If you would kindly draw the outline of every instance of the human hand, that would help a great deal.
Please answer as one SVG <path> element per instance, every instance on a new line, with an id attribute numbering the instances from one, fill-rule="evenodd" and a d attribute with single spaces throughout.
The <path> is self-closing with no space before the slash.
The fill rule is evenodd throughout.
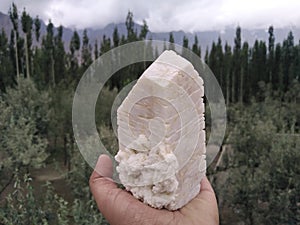
<path id="1" fill-rule="evenodd" d="M 192 224 L 199 225 L 215 225 L 219 224 L 219 219 L 217 203 L 214 191 L 206 177 L 203 178 L 201 182 L 201 190 L 197 196 L 186 205 L 180 209 L 175 211 L 169 211 L 165 209 L 155 209 L 143 203 L 134 197 L 128 192 L 117 187 L 117 185 L 108 177 L 112 177 L 112 160 L 106 155 L 101 155 L 98 160 L 96 167 L 90 178 L 90 187 L 98 207 L 101 212 L 111 225 L 162 225 L 169 224 L 188 225 Z"/>

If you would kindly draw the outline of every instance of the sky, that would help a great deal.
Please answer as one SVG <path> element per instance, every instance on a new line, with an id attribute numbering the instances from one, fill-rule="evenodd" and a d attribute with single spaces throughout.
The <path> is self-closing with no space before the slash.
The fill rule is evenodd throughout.
<path id="1" fill-rule="evenodd" d="M 50 19 L 56 26 L 61 25 L 68 27 L 80 29 L 85 28 L 102 28 L 110 23 L 115 23 L 124 22 L 127 14 L 129 10 L 133 12 L 134 19 L 137 23 L 141 23 L 144 19 L 147 23 L 150 30 L 154 32 L 183 30 L 187 32 L 217 30 L 223 30 L 227 27 L 235 27 L 239 25 L 243 28 L 267 28 L 272 24 L 275 28 L 290 27 L 300 27 L 300 0 L 146 0 L 46 0 L 15 0 L 15 2 L 21 12 L 25 6 L 27 12 L 33 17 L 37 15 L 46 22 Z M 0 12 L 7 13 L 12 2 L 11 0 L 1 0 L 0 7 Z"/>

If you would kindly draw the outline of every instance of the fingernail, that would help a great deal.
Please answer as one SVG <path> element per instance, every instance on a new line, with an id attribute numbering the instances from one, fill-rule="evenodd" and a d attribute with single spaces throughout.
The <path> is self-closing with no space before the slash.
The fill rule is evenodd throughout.
<path id="1" fill-rule="evenodd" d="M 100 157 L 98 159 L 97 163 L 95 167 L 95 171 L 101 176 L 105 177 L 112 178 L 113 170 L 113 168 L 112 161 L 108 155 L 102 154 L 104 155 L 100 155 Z"/>

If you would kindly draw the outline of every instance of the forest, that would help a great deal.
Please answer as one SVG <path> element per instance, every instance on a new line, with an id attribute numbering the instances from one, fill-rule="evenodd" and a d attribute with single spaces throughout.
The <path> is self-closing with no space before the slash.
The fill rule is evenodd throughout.
<path id="1" fill-rule="evenodd" d="M 72 103 L 77 84 L 88 67 L 100 56 L 114 48 L 131 42 L 148 39 L 148 24 L 144 21 L 141 30 L 137 32 L 132 12 L 128 12 L 125 22 L 128 35 L 120 35 L 116 26 L 112 38 L 103 35 L 94 43 L 90 42 L 86 29 L 81 37 L 75 29 L 68 48 L 62 39 L 64 30 L 63 26 L 55 27 L 50 20 L 47 26 L 45 35 L 41 36 L 41 22 L 38 17 L 32 18 L 24 9 L 21 13 L 15 4 L 11 5 L 9 15 L 13 28 L 10 33 L 0 30 L 0 224 L 109 224 L 98 210 L 87 184 L 92 170 L 82 157 L 75 142 L 72 127 Z M 300 40 L 296 39 L 291 30 L 282 43 L 276 42 L 275 28 L 271 25 L 267 30 L 269 37 L 267 41 L 256 40 L 252 47 L 242 39 L 242 28 L 237 26 L 233 47 L 220 38 L 203 52 L 196 35 L 192 44 L 185 36 L 182 41 L 182 46 L 190 50 L 201 58 L 208 65 L 215 75 L 223 92 L 227 109 L 227 128 L 224 141 L 216 162 L 212 163 L 208 169 L 208 176 L 216 192 L 220 214 L 220 224 L 288 224 L 293 225 L 300 224 L 300 115 Z M 110 116 L 112 103 L 120 90 L 126 85 L 140 76 L 145 68 L 145 64 L 134 64 L 119 71 L 106 83 L 96 107 L 96 116 L 97 128 L 106 148 L 114 155 L 118 149 L 118 143 L 112 129 Z M 174 39 L 171 31 L 165 47 L 171 50 Z M 207 118 L 205 126 L 210 127 L 210 122 Z M 156 56 L 156 50 L 151 48 L 151 53 Z M 146 62 L 148 67 L 152 62 Z M 206 116 L 209 118 L 209 108 Z"/>

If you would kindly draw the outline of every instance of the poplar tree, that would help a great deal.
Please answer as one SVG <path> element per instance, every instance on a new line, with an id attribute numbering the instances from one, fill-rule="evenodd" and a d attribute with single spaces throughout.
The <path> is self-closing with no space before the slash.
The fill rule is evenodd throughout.
<path id="1" fill-rule="evenodd" d="M 225 88 L 226 104 L 228 104 L 230 103 L 231 91 L 231 84 L 232 66 L 232 54 L 231 47 L 226 41 L 225 46 L 224 61 L 224 65 L 225 81 Z"/>
<path id="2" fill-rule="evenodd" d="M 205 53 L 204 60 L 207 65 L 209 62 L 209 57 L 210 53 L 209 55 L 209 50 L 207 46 Z"/>
<path id="3" fill-rule="evenodd" d="M 215 74 L 218 80 L 221 87 L 223 87 L 224 82 L 223 69 L 224 65 L 223 64 L 224 58 L 223 53 L 222 42 L 221 37 L 218 37 L 218 41 L 216 47 L 216 56 L 215 54 L 216 60 L 216 67 Z"/>
<path id="4" fill-rule="evenodd" d="M 195 35 L 194 40 L 193 46 L 192 47 L 192 51 L 201 58 L 201 48 L 200 48 L 197 35 Z"/>
<path id="5" fill-rule="evenodd" d="M 103 35 L 103 36 L 100 48 L 100 55 L 102 55 L 110 50 L 112 46 L 111 47 L 111 42 L 110 38 L 107 38 L 106 35 Z"/>
<path id="6" fill-rule="evenodd" d="M 148 25 L 147 24 L 145 20 L 143 20 L 143 24 L 139 35 L 139 39 L 141 40 L 145 40 L 147 35 L 149 31 Z"/>
<path id="7" fill-rule="evenodd" d="M 288 35 L 286 40 L 283 41 L 282 52 L 282 57 L 283 73 L 284 77 L 283 78 L 284 87 L 284 91 L 285 93 L 288 89 L 290 84 L 291 84 L 294 77 L 295 68 L 294 65 L 294 37 L 292 31 L 290 31 Z"/>
<path id="8" fill-rule="evenodd" d="M 10 8 L 9 12 L 9 16 L 12 23 L 13 27 L 11 38 L 11 42 L 12 42 L 14 46 L 15 64 L 17 80 L 19 79 L 20 74 L 19 69 L 20 71 L 19 64 L 19 57 L 18 44 L 19 38 L 18 25 L 19 19 L 17 6 L 13 3 L 12 4 L 12 8 Z"/>
<path id="9" fill-rule="evenodd" d="M 244 81 L 248 81 L 248 70 L 249 50 L 249 46 L 248 42 L 244 42 L 243 45 L 241 52 L 241 67 L 240 84 L 240 89 L 239 102 L 242 104 L 244 101 L 245 91 L 246 87 L 245 86 L 246 82 Z"/>
<path id="10" fill-rule="evenodd" d="M 32 36 L 32 29 L 33 21 L 29 14 L 26 11 L 24 7 L 24 9 L 21 17 L 22 29 L 22 30 L 24 33 L 25 47 L 24 45 L 25 51 L 26 70 L 26 75 L 29 79 L 30 77 L 30 72 L 31 58 L 31 54 Z"/>
<path id="11" fill-rule="evenodd" d="M 73 35 L 70 42 L 70 47 L 69 45 L 71 56 L 70 54 L 71 60 L 70 58 L 71 63 L 70 68 L 71 77 L 73 77 L 77 75 L 78 65 L 78 57 L 77 52 L 79 51 L 80 47 L 80 38 L 78 32 L 75 30 L 73 33 Z"/>
<path id="12" fill-rule="evenodd" d="M 137 35 L 134 29 L 134 24 L 135 26 L 133 19 L 133 14 L 130 10 L 127 15 L 125 25 L 126 25 L 127 33 L 127 41 L 129 42 L 136 41 L 137 39 Z"/>
<path id="13" fill-rule="evenodd" d="M 217 76 L 217 80 L 218 78 L 218 74 L 216 75 L 217 64 L 216 53 L 217 51 L 216 44 L 213 40 L 211 47 L 211 49 L 208 56 L 208 65 L 214 74 L 214 75 Z"/>
<path id="14" fill-rule="evenodd" d="M 116 87 L 119 91 L 120 90 L 122 81 L 122 72 L 120 71 L 118 71 L 110 78 L 109 83 L 109 89 L 111 90 Z M 119 46 L 121 44 L 125 42 L 125 40 L 121 40 L 120 37 L 117 26 L 114 27 L 114 28 L 112 40 L 112 47 L 115 48 Z M 113 58 L 113 63 L 117 64 L 115 65 L 118 66 L 119 66 L 120 62 L 120 59 L 121 55 L 113 55 L 114 59 Z M 124 35 L 122 38 L 122 39 L 124 38 L 125 39 Z"/>
<path id="15" fill-rule="evenodd" d="M 1 92 L 1 91 L 5 91 L 6 87 L 9 87 L 13 85 L 14 84 L 13 73 L 13 64 L 11 60 L 9 46 L 9 44 L 7 36 L 4 30 L 4 28 L 2 28 L 2 30 L 0 34 L 0 65 L 4 65 L 2 66 L 0 66 L 0 94 Z"/>
<path id="16" fill-rule="evenodd" d="M 98 40 L 95 40 L 94 45 L 94 60 L 95 60 L 99 57 L 99 53 Z"/>
<path id="17" fill-rule="evenodd" d="M 237 100 L 236 99 L 238 92 L 238 86 L 237 84 L 240 79 L 241 63 L 241 28 L 238 26 L 236 29 L 236 35 L 234 39 L 233 59 L 234 69 L 232 76 L 232 101 L 233 103 Z"/>
<path id="18" fill-rule="evenodd" d="M 268 30 L 269 35 L 268 42 L 268 73 L 269 71 L 268 78 L 268 82 L 272 83 L 274 70 L 274 59 L 275 45 L 275 41 L 274 30 L 273 26 L 270 26 Z"/>
<path id="19" fill-rule="evenodd" d="M 64 79 L 65 78 L 66 70 L 66 56 L 63 39 L 63 27 L 61 24 L 57 29 L 57 33 L 54 38 L 54 59 L 55 63 L 54 67 L 55 79 L 57 83 Z"/>
<path id="20" fill-rule="evenodd" d="M 44 81 L 47 84 L 52 83 L 53 87 L 55 87 L 56 83 L 55 79 L 55 75 L 54 48 L 54 26 L 50 19 L 49 22 L 46 28 L 46 30 L 47 32 L 42 41 L 43 61 Z"/>
<path id="21" fill-rule="evenodd" d="M 282 72 L 281 55 L 281 44 L 279 43 L 277 43 L 275 47 L 274 58 L 274 72 L 272 77 L 272 81 L 273 89 L 276 90 L 283 91 L 283 76 Z"/>
<path id="22" fill-rule="evenodd" d="M 113 33 L 113 46 L 114 48 L 119 46 L 120 44 L 120 37 L 117 26 L 115 26 Z"/>
<path id="23" fill-rule="evenodd" d="M 41 22 L 38 16 L 36 16 L 36 19 L 35 17 L 33 24 L 34 22 L 34 29 L 35 33 L 36 41 L 39 42 L 40 36 Z"/>
<path id="24" fill-rule="evenodd" d="M 175 40 L 174 42 L 174 37 L 172 32 L 170 32 L 169 35 L 169 50 L 171 50 L 175 51 L 175 46 L 174 44 Z"/>
<path id="25" fill-rule="evenodd" d="M 186 57 L 188 56 L 188 50 L 186 49 L 189 49 L 189 41 L 187 37 L 185 36 L 183 36 L 183 46 L 182 55 Z"/>
<path id="26" fill-rule="evenodd" d="M 86 28 L 85 30 L 84 28 L 82 40 L 81 55 L 81 64 L 82 72 L 83 72 L 91 65 L 92 61 L 92 54 L 91 56 L 92 49 L 90 44 L 89 43 L 89 39 Z"/>

